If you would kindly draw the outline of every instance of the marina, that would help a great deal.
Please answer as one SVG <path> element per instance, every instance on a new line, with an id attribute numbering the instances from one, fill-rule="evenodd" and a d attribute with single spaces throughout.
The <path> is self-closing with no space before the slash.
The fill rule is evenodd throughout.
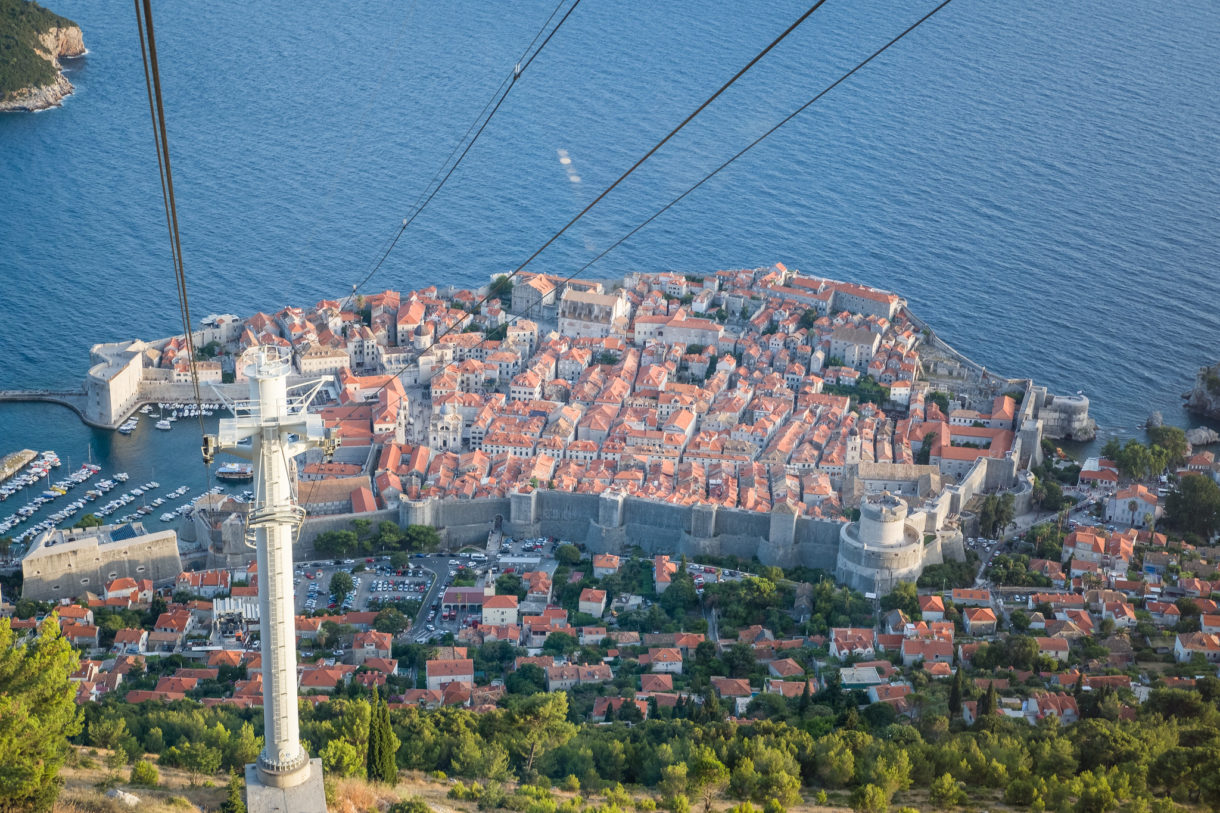
<path id="1" fill-rule="evenodd" d="M 74 450 L 69 457 L 50 450 L 39 452 L 28 449 L 0 455 L 0 473 L 9 470 L 0 481 L 0 536 L 13 539 L 7 556 L 18 559 L 39 534 L 59 527 L 71 527 L 87 515 L 94 515 L 108 525 L 144 519 L 161 521 L 171 528 L 191 515 L 196 501 L 207 494 L 227 493 L 241 501 L 253 496 L 242 492 L 243 464 L 234 464 L 230 476 L 221 476 L 224 460 L 200 476 L 198 418 L 213 425 L 218 404 L 205 403 L 201 407 L 171 402 L 143 405 L 118 431 L 86 427 L 71 419 L 48 424 L 33 418 L 38 414 L 34 405 L 0 404 L 0 421 L 27 439 L 41 438 L 48 446 Z M 174 432 L 164 429 L 183 417 L 191 419 L 186 432 Z M 149 422 L 163 431 L 147 432 Z"/>

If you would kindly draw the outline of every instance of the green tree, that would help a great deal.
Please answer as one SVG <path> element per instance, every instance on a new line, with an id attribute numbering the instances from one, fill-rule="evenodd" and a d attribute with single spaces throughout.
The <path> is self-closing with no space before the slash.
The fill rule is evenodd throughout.
<path id="1" fill-rule="evenodd" d="M 404 631 L 409 626 L 409 621 L 403 613 L 394 607 L 387 607 L 379 612 L 375 618 L 373 625 L 375 630 L 395 635 Z"/>
<path id="2" fill-rule="evenodd" d="M 698 606 L 699 599 L 692 576 L 684 570 L 674 574 L 670 585 L 660 596 L 657 603 L 672 617 L 677 617 Z"/>
<path id="3" fill-rule="evenodd" d="M 1005 531 L 1013 522 L 1015 518 L 1015 495 L 1009 492 L 1005 492 L 1000 498 L 997 514 L 998 525 L 1001 532 Z"/>
<path id="4" fill-rule="evenodd" d="M 719 760 L 711 749 L 705 746 L 698 746 L 693 749 L 687 765 L 691 791 L 703 799 L 704 813 L 711 813 L 713 801 L 730 781 L 730 773 L 727 767 Z"/>
<path id="5" fill-rule="evenodd" d="M 99 527 L 103 525 L 104 523 L 103 519 L 92 513 L 88 513 L 81 518 L 74 526 L 76 528 L 84 528 Z"/>
<path id="6" fill-rule="evenodd" d="M 57 774 L 69 751 L 68 738 L 79 733 L 81 726 L 75 701 L 76 685 L 67 678 L 79 665 L 78 657 L 61 633 L 57 618 L 54 614 L 42 622 L 33 640 L 17 645 L 8 619 L 0 618 L 0 767 L 0 811 L 50 810 L 62 784 Z"/>
<path id="7" fill-rule="evenodd" d="M 440 538 L 436 529 L 430 526 L 422 525 L 409 525 L 404 532 L 404 538 L 407 549 L 414 551 L 428 551 L 436 549 L 440 544 Z"/>
<path id="8" fill-rule="evenodd" d="M 1153 467 L 1153 456 L 1149 448 L 1135 439 L 1130 439 L 1120 449 L 1114 459 L 1120 473 L 1124 476 L 1130 478 L 1142 478 L 1147 476 Z"/>
<path id="9" fill-rule="evenodd" d="M 885 755 L 877 757 L 867 769 L 868 777 L 872 784 L 882 789 L 888 804 L 895 794 L 910 787 L 911 781 L 911 762 L 905 750 L 896 750 Z"/>
<path id="10" fill-rule="evenodd" d="M 156 767 L 152 764 L 144 760 L 137 760 L 132 767 L 129 777 L 129 784 L 156 787 L 159 783 L 159 773 Z"/>
<path id="11" fill-rule="evenodd" d="M 497 595 L 516 595 L 519 599 L 523 599 L 527 592 L 523 581 L 520 575 L 516 573 L 507 573 L 499 576 L 495 581 Z"/>
<path id="12" fill-rule="evenodd" d="M 883 813 L 888 807 L 888 801 L 883 790 L 877 786 L 872 784 L 860 785 L 851 795 L 850 800 L 851 808 L 859 813 Z"/>
<path id="13" fill-rule="evenodd" d="M 256 737 L 253 725 L 249 722 L 243 722 L 236 737 L 230 737 L 225 746 L 222 766 L 234 770 L 243 771 L 245 765 L 252 763 L 256 760 L 263 746 L 263 738 Z"/>
<path id="14" fill-rule="evenodd" d="M 565 654 L 570 654 L 577 651 L 580 647 L 577 638 L 567 633 L 559 632 L 554 632 L 547 636 L 542 648 L 543 653 L 554 655 Z"/>
<path id="15" fill-rule="evenodd" d="M 1045 480 L 1044 485 L 1045 496 L 1042 501 L 1042 507 L 1049 511 L 1059 511 L 1066 503 L 1062 487 L 1059 482 L 1052 480 Z"/>
<path id="16" fill-rule="evenodd" d="M 344 739 L 336 738 L 328 741 L 320 753 L 326 773 L 333 776 L 348 777 L 355 776 L 365 770 L 364 761 L 354 745 Z"/>
<path id="17" fill-rule="evenodd" d="M 1210 478 L 1195 474 L 1190 474 L 1182 477 L 1166 499 L 1166 510 L 1167 518 L 1172 525 L 1185 531 L 1195 533 L 1206 539 L 1220 530 L 1220 487 Z"/>
<path id="18" fill-rule="evenodd" d="M 994 682 L 990 682 L 986 691 L 979 700 L 977 705 L 976 722 L 989 720 L 996 710 L 998 700 L 997 693 Z"/>
<path id="19" fill-rule="evenodd" d="M 220 750 L 200 741 L 192 741 L 186 743 L 178 749 L 181 766 L 188 771 L 190 784 L 196 785 L 200 776 L 212 776 L 219 771 L 222 760 L 222 754 Z"/>
<path id="20" fill-rule="evenodd" d="M 377 536 L 376 547 L 382 550 L 397 550 L 401 545 L 404 538 L 404 534 L 397 524 L 388 520 L 379 523 Z"/>
<path id="21" fill-rule="evenodd" d="M 382 782 L 396 786 L 398 779 L 397 754 L 400 743 L 392 728 L 387 705 L 375 688 L 370 722 L 366 766 L 369 780 Z"/>
<path id="22" fill-rule="evenodd" d="M 566 693 L 559 692 L 552 694 L 539 694 L 523 698 L 511 704 L 509 708 L 509 719 L 511 723 L 511 733 L 508 737 L 510 749 L 522 764 L 526 777 L 532 775 L 535 761 L 540 754 L 565 743 L 575 734 L 575 727 L 567 721 L 568 705 Z"/>
<path id="23" fill-rule="evenodd" d="M 948 708 L 951 714 L 955 717 L 961 713 L 964 690 L 964 668 L 959 667 L 955 674 L 948 698 Z"/>
<path id="24" fill-rule="evenodd" d="M 329 585 L 329 591 L 332 598 L 335 602 L 340 604 L 354 591 L 355 587 L 354 581 L 351 575 L 345 571 L 337 571 L 331 577 Z"/>
<path id="25" fill-rule="evenodd" d="M 734 644 L 724 652 L 721 659 L 730 677 L 737 678 L 749 677 L 757 665 L 757 656 L 752 646 L 740 642 Z"/>
<path id="26" fill-rule="evenodd" d="M 546 692 L 546 679 L 545 672 L 535 664 L 524 664 L 510 674 L 506 682 L 507 692 L 520 695 L 531 695 Z"/>
<path id="27" fill-rule="evenodd" d="M 1162 425 L 1158 427 L 1148 427 L 1147 433 L 1153 446 L 1163 449 L 1167 455 L 1167 463 L 1171 466 L 1178 465 L 1185 460 L 1189 446 L 1185 435 L 1185 431 L 1179 427 L 1166 425 Z"/>
<path id="28" fill-rule="evenodd" d="M 892 592 L 881 598 L 881 608 L 886 611 L 897 609 L 902 610 L 911 620 L 918 620 L 920 616 L 917 588 L 914 582 L 905 581 L 897 583 Z"/>
<path id="29" fill-rule="evenodd" d="M 567 543 L 556 546 L 554 553 L 554 558 L 562 565 L 575 566 L 579 564 L 581 560 L 581 555 L 579 549 L 574 545 Z"/>
<path id="30" fill-rule="evenodd" d="M 95 717 L 89 724 L 87 732 L 89 743 L 96 747 L 117 751 L 123 739 L 129 735 L 125 719 L 120 716 Z"/>
<path id="31" fill-rule="evenodd" d="M 231 771 L 225 800 L 219 808 L 219 813 L 247 813 L 247 808 L 244 799 L 244 783 L 237 771 Z"/>
<path id="32" fill-rule="evenodd" d="M 489 290 L 489 297 L 502 299 L 511 296 L 513 288 L 513 283 L 507 275 L 498 275 L 491 284 Z"/>
<path id="33" fill-rule="evenodd" d="M 657 787 L 663 799 L 667 802 L 686 792 L 688 785 L 688 767 L 683 761 L 662 767 L 661 779 Z"/>
<path id="34" fill-rule="evenodd" d="M 394 803 L 388 808 L 387 813 L 431 813 L 435 809 L 419 796 L 411 796 Z"/>
<path id="35" fill-rule="evenodd" d="M 330 556 L 345 555 L 359 548 L 359 541 L 355 532 L 350 530 L 342 530 L 338 531 L 329 531 L 319 534 L 314 543 L 314 547 L 319 553 Z"/>
<path id="36" fill-rule="evenodd" d="M 927 394 L 927 402 L 936 404 L 941 411 L 947 416 L 950 410 L 950 398 L 949 394 L 942 391 L 933 391 Z"/>
<path id="37" fill-rule="evenodd" d="M 929 793 L 929 800 L 936 808 L 945 809 L 964 804 L 967 799 L 967 795 L 963 787 L 948 773 L 944 773 L 932 782 Z"/>

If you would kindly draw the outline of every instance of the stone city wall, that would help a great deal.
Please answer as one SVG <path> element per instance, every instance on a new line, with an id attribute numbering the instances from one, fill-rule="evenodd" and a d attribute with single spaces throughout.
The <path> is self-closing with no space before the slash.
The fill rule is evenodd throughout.
<path id="1" fill-rule="evenodd" d="M 317 556 L 312 543 L 320 534 L 331 531 L 354 530 L 353 520 L 369 520 L 373 529 L 383 521 L 400 522 L 400 513 L 398 509 L 385 509 L 359 514 L 350 514 L 307 516 L 303 523 L 293 550 L 294 560 L 304 561 Z"/>
<path id="2" fill-rule="evenodd" d="M 685 506 L 613 494 L 594 495 L 552 491 L 539 491 L 502 498 L 482 500 L 427 500 L 402 502 L 400 520 L 404 524 L 433 524 L 447 544 L 482 544 L 499 516 L 505 533 L 518 536 L 551 536 L 585 544 L 591 552 L 622 552 L 633 545 L 651 554 L 733 555 L 745 558 L 757 557 L 765 564 L 834 568 L 840 522 L 788 515 L 779 519 L 791 525 L 779 542 L 772 538 L 773 514 L 710 506 Z"/>

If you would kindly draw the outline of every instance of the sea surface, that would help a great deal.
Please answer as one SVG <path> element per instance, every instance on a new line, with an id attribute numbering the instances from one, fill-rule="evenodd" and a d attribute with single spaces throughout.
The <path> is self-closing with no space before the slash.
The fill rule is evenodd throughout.
<path id="1" fill-rule="evenodd" d="M 1085 392 L 1104 432 L 1133 433 L 1151 409 L 1186 425 L 1179 401 L 1200 365 L 1220 359 L 1220 59 L 1220 5 L 1210 0 L 1003 3 L 955 0 L 938 15 L 586 273 L 603 278 L 634 270 L 708 271 L 773 263 L 896 290 L 953 345 L 1000 374 L 1032 377 L 1057 392 Z M 266 311 L 343 295 L 366 272 L 443 160 L 554 8 L 553 0 L 501 2 L 157 3 L 156 29 L 192 314 Z M 517 265 L 804 10 L 802 3 L 585 0 L 523 75 L 461 168 L 406 234 L 366 290 L 443 284 L 476 285 Z M 0 116 L 0 387 L 75 386 L 86 371 L 90 344 L 181 331 L 134 15 L 123 3 L 47 0 L 53 10 L 80 22 L 89 54 L 67 63 L 76 91 L 59 110 Z M 531 266 L 538 271 L 570 273 L 928 10 L 927 0 L 831 0 Z M 0 453 L 31 446 L 158 481 L 168 488 L 202 481 L 194 423 L 158 434 L 147 419 L 131 438 L 87 429 L 62 407 L 0 404 Z"/>

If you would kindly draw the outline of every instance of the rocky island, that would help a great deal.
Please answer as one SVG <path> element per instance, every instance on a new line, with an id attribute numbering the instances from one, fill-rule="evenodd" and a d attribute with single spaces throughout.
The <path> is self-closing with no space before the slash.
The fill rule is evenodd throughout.
<path id="1" fill-rule="evenodd" d="M 1192 390 L 1185 394 L 1185 410 L 1212 420 L 1220 420 L 1220 362 L 1215 365 L 1200 367 Z M 1205 429 L 1207 440 L 1202 440 L 1203 434 L 1199 434 L 1201 439 L 1192 441 L 1197 444 L 1202 443 L 1216 442 L 1217 435 L 1214 431 Z"/>
<path id="2" fill-rule="evenodd" d="M 81 29 L 72 21 L 51 12 L 31 0 L 0 0 L 0 112 L 33 111 L 58 106 L 74 89 L 62 72 L 59 58 L 80 56 L 85 53 Z"/>

